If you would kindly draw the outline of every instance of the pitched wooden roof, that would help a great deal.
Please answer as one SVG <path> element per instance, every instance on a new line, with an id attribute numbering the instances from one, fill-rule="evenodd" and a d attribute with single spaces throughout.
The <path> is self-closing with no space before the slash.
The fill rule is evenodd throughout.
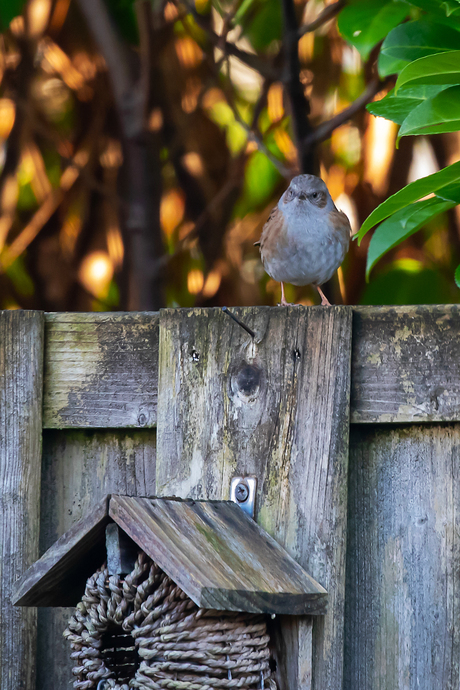
<path id="1" fill-rule="evenodd" d="M 327 592 L 295 562 L 281 546 L 253 521 L 234 503 L 227 501 L 203 501 L 157 498 L 143 498 L 112 495 L 99 504 L 90 515 L 78 522 L 55 543 L 23 576 L 16 585 L 13 601 L 18 605 L 43 606 L 60 606 L 75 605 L 83 595 L 86 579 L 106 560 L 105 527 L 112 520 L 174 580 L 198 606 L 213 609 L 288 614 L 317 614 L 325 612 Z"/>

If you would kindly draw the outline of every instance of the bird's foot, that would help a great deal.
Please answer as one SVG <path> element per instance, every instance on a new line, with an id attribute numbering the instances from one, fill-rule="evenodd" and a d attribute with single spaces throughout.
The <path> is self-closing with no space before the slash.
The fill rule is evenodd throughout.
<path id="1" fill-rule="evenodd" d="M 283 282 L 280 283 L 281 287 L 281 300 L 278 304 L 277 306 L 289 307 L 290 306 L 301 306 L 294 303 L 290 303 L 286 301 L 284 291 L 284 287 Z"/>
<path id="2" fill-rule="evenodd" d="M 332 306 L 331 304 L 318 285 L 316 288 L 321 298 L 321 305 L 324 306 Z"/>
<path id="3" fill-rule="evenodd" d="M 300 305 L 293 303 L 291 303 L 287 302 L 283 297 L 280 302 L 276 305 L 279 306 L 283 307 L 296 306 L 300 306 Z"/>

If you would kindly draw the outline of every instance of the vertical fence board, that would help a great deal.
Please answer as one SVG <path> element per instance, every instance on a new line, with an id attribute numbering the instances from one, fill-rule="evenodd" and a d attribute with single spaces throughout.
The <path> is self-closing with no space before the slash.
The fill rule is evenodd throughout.
<path id="1" fill-rule="evenodd" d="M 41 507 L 40 553 L 44 552 L 75 522 L 89 513 L 96 503 L 108 493 L 118 493 L 135 496 L 155 496 L 155 477 L 156 433 L 154 429 L 126 431 L 85 431 L 73 430 L 61 431 L 49 430 L 44 432 Z M 72 677 L 69 645 L 62 636 L 72 609 L 64 608 L 39 608 L 38 632 L 37 690 L 45 690 L 71 687 Z M 101 564 L 106 556 L 104 550 L 101 554 Z"/>
<path id="2" fill-rule="evenodd" d="M 460 425 L 413 426 L 407 427 L 353 427 L 351 440 L 347 564 L 345 687 L 363 690 L 384 690 L 396 688 L 407 690 L 457 690 L 460 683 L 460 581 L 460 552 L 458 538 L 460 526 Z"/>
<path id="3" fill-rule="evenodd" d="M 10 601 L 10 595 L 13 582 L 38 558 L 39 508 L 41 456 L 43 368 L 44 320 L 43 313 L 26 311 L 0 311 L 0 558 L 0 687 L 4 690 L 28 689 L 34 687 L 35 677 L 36 634 L 36 608 L 14 609 Z"/>
<path id="4" fill-rule="evenodd" d="M 283 644 L 289 648 L 281 661 L 282 690 L 338 690 L 342 683 L 347 481 L 351 338 L 351 309 L 334 307 L 329 309 L 308 308 L 276 309 L 265 308 L 234 310 L 256 333 L 255 343 L 242 329 L 219 310 L 165 310 L 160 313 L 160 334 L 157 460 L 157 494 L 213 499 L 229 499 L 230 478 L 235 475 L 256 475 L 259 481 L 257 519 L 329 592 L 329 610 L 325 618 L 310 620 L 286 621 Z"/>

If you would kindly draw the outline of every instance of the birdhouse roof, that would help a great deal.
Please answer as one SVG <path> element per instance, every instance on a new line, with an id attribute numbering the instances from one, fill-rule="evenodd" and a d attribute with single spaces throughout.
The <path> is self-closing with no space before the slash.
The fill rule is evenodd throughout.
<path id="1" fill-rule="evenodd" d="M 317 614 L 326 612 L 327 591 L 300 567 L 285 550 L 234 503 L 229 501 L 205 501 L 158 498 L 145 498 L 110 495 L 97 505 L 89 515 L 76 523 L 28 570 L 16 584 L 12 603 L 25 606 L 63 606 L 76 605 L 82 596 L 87 578 L 106 560 L 105 529 L 108 523 L 113 521 L 154 561 L 159 565 L 198 606 L 212 609 L 287 614 Z"/>

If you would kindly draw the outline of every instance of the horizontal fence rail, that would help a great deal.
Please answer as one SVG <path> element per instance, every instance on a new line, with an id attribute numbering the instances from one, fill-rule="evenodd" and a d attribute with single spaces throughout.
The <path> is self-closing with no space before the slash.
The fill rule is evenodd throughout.
<path id="1" fill-rule="evenodd" d="M 155 427 L 157 418 L 159 313 L 106 313 L 51 313 L 45 315 L 45 372 L 43 417 L 45 428 L 134 428 Z M 348 307 L 353 313 L 353 335 L 351 389 L 351 423 L 417 423 L 460 420 L 460 369 L 456 364 L 460 359 L 460 309 L 458 305 L 413 307 Z M 234 312 L 250 327 L 254 317 L 254 308 L 234 308 Z M 227 317 L 216 307 L 215 316 L 223 319 Z M 256 310 L 258 314 L 273 307 L 261 307 Z"/>

